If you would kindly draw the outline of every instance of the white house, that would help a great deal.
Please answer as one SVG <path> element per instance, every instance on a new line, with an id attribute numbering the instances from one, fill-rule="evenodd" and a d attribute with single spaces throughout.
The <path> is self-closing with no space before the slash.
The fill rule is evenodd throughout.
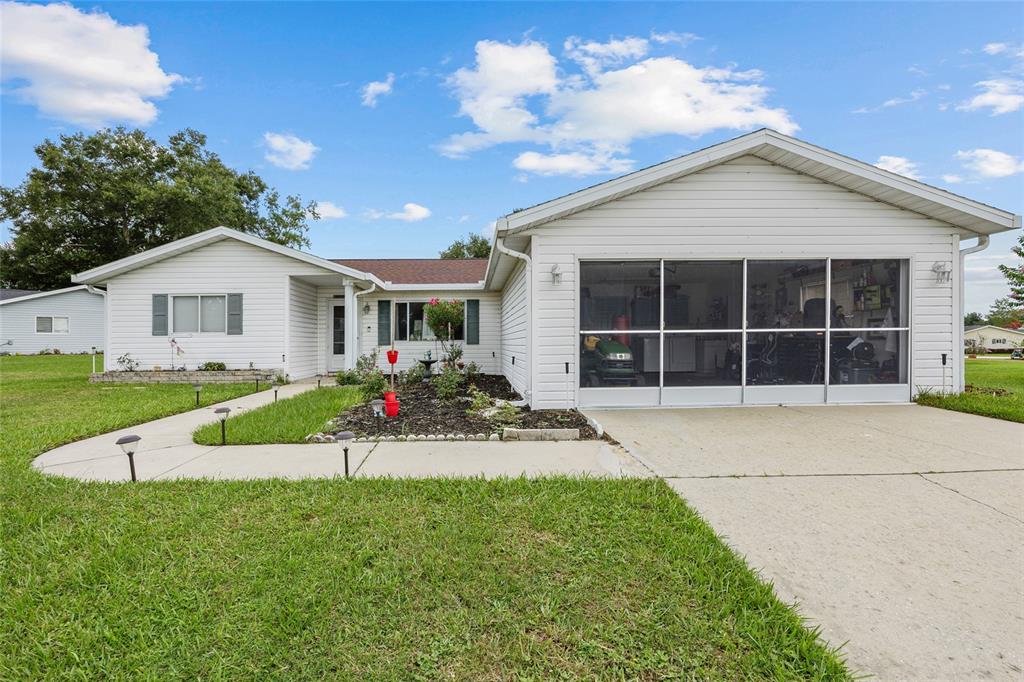
<path id="1" fill-rule="evenodd" d="M 0 352 L 30 354 L 53 350 L 68 353 L 91 352 L 94 348 L 101 353 L 105 345 L 104 327 L 105 311 L 105 296 L 103 291 L 84 284 L 58 290 L 38 292 L 4 289 L 0 303 Z"/>
<path id="2" fill-rule="evenodd" d="M 219 360 L 233 367 L 281 368 L 295 379 L 353 366 L 357 355 L 395 343 L 403 367 L 436 349 L 423 323 L 423 306 L 432 296 L 465 300 L 464 356 L 487 372 L 502 373 L 535 407 L 701 405 L 907 401 L 919 389 L 954 391 L 963 387 L 962 340 L 963 254 L 985 248 L 990 234 L 1021 227 L 1020 217 L 769 130 L 761 130 L 499 218 L 490 258 L 480 261 L 324 259 L 220 227 L 78 274 L 76 282 L 107 286 L 109 355 L 129 353 L 145 367 Z M 185 355 L 172 355 L 172 338 Z"/>
<path id="3" fill-rule="evenodd" d="M 965 328 L 964 334 L 965 348 L 975 350 L 984 349 L 990 352 L 1008 352 L 1018 348 L 1024 348 L 1024 330 L 1008 329 L 991 325 L 978 325 Z"/>

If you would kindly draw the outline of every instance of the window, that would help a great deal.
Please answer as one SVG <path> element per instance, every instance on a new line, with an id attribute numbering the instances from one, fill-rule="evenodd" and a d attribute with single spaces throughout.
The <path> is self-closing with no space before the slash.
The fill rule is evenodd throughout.
<path id="1" fill-rule="evenodd" d="M 396 303 L 396 322 L 395 341 L 426 341 L 435 339 L 433 332 L 426 323 L 425 311 L 429 303 L 418 302 L 402 302 Z M 464 341 L 464 322 L 452 330 L 452 341 Z"/>
<path id="2" fill-rule="evenodd" d="M 69 318 L 64 316 L 36 316 L 36 333 L 45 334 L 69 334 Z"/>
<path id="3" fill-rule="evenodd" d="M 660 313 L 660 261 L 589 261 L 580 263 L 580 330 L 590 331 L 609 330 L 658 330 Z"/>
<path id="4" fill-rule="evenodd" d="M 747 328 L 754 329 L 795 328 L 825 329 L 825 294 L 826 262 L 822 260 L 748 260 L 747 285 Z"/>
<path id="5" fill-rule="evenodd" d="M 173 296 L 171 308 L 173 333 L 225 333 L 227 328 L 227 303 L 225 295 L 188 295 L 184 296 Z"/>

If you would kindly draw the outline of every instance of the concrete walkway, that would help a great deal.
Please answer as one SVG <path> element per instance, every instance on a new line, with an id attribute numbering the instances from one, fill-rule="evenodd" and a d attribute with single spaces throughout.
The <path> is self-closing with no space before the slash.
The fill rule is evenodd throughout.
<path id="1" fill-rule="evenodd" d="M 853 668 L 885 680 L 1024 679 L 1024 425 L 915 405 L 587 411 L 686 499 L 750 564 L 772 583 L 781 600 L 799 603 L 800 612 L 834 645 L 842 645 Z"/>
<path id="2" fill-rule="evenodd" d="M 65 445 L 38 456 L 32 465 L 47 474 L 97 481 L 124 481 L 130 479 L 129 463 L 115 442 L 121 435 L 134 434 L 142 437 L 141 448 L 134 457 L 139 480 L 198 479 L 232 479 L 333 477 L 344 475 L 344 455 L 339 444 L 204 446 L 192 442 L 192 433 L 198 427 L 217 420 L 213 410 L 221 405 L 231 407 L 231 417 L 274 401 L 273 390 L 268 390 Z M 385 476 L 404 477 L 457 476 L 507 477 L 557 475 L 584 475 L 609 477 L 650 475 L 648 471 L 622 449 L 601 441 L 517 443 L 468 441 L 464 442 L 352 443 L 349 448 L 350 474 L 362 477 Z M 316 379 L 286 385 L 279 389 L 279 400 L 316 388 Z"/>

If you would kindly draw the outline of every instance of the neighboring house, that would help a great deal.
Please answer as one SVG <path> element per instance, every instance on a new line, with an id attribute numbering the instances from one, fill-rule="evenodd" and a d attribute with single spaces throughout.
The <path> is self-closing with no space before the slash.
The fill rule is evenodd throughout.
<path id="1" fill-rule="evenodd" d="M 1024 330 L 1007 329 L 991 325 L 978 325 L 965 328 L 964 336 L 965 348 L 969 350 L 975 350 L 984 349 L 991 352 L 996 351 L 1010 352 L 1014 349 L 1024 347 Z"/>
<path id="2" fill-rule="evenodd" d="M 953 391 L 962 389 L 962 240 L 977 239 L 984 249 L 991 234 L 1020 227 L 1020 217 L 771 131 L 763 130 L 499 218 L 492 252 L 486 261 L 322 259 L 225 228 L 216 228 L 77 275 L 75 281 L 108 287 L 109 355 L 129 353 L 145 367 L 224 361 L 230 367 L 280 368 L 295 379 L 354 366 L 357 356 L 393 344 L 400 352 L 400 369 L 438 350 L 423 322 L 423 307 L 433 296 L 465 301 L 464 356 L 487 372 L 504 374 L 535 408 L 582 406 L 632 406 L 907 401 L 918 389 Z"/>
<path id="3" fill-rule="evenodd" d="M 0 290 L 0 352 L 30 354 L 53 350 L 68 353 L 91 352 L 93 348 L 101 352 L 105 346 L 104 330 L 105 308 L 105 293 L 86 284 L 45 292 L 10 289 Z"/>

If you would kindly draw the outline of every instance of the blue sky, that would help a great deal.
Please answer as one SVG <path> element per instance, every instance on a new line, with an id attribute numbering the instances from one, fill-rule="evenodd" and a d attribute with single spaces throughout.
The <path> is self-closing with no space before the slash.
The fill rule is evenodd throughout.
<path id="1" fill-rule="evenodd" d="M 118 123 L 143 127 L 159 140 L 187 126 L 208 134 L 210 147 L 237 169 L 253 169 L 279 190 L 322 202 L 331 216 L 311 226 L 312 252 L 329 257 L 429 257 L 467 231 L 488 232 L 494 217 L 766 125 L 1011 211 L 1024 211 L 1024 5 L 1019 3 L 789 4 L 387 4 L 99 3 L 41 7 L 4 3 L 1 182 L 15 185 L 34 163 L 33 147 L 46 137 Z M 969 262 L 968 308 L 982 310 L 1006 289 L 994 265 L 1007 261 L 1015 235 L 1001 235 L 985 253 Z"/>

